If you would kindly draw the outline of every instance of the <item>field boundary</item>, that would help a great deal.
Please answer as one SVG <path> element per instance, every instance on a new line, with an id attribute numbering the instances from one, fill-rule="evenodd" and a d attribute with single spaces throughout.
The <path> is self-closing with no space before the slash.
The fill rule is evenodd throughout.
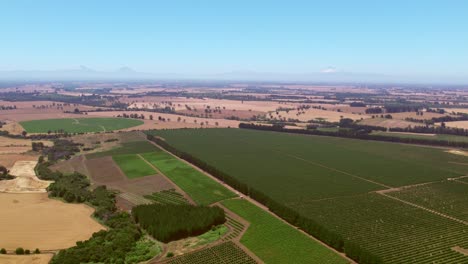
<path id="1" fill-rule="evenodd" d="M 147 160 L 140 154 L 135 154 L 138 156 L 150 166 L 154 169 L 174 186 L 176 190 L 180 193 L 192 204 L 197 205 L 197 204 L 193 199 L 168 177 L 163 173 L 155 166 L 152 164 Z"/>
<path id="2" fill-rule="evenodd" d="M 399 198 L 391 196 L 385 193 L 379 192 L 375 192 L 378 193 L 378 194 L 386 197 L 400 202 L 426 211 L 431 213 L 445 218 L 462 224 L 467 225 L 468 225 L 468 222 L 439 212 L 416 204 L 415 203 L 409 202 Z"/>

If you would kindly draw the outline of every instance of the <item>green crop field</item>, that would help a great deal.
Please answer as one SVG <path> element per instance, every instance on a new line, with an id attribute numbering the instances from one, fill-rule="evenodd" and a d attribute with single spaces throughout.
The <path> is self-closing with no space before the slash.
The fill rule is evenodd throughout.
<path id="1" fill-rule="evenodd" d="M 116 155 L 112 156 L 114 161 L 121 169 L 127 177 L 131 179 L 145 176 L 154 175 L 158 173 L 148 164 L 136 154 L 123 154 L 121 155 Z"/>
<path id="2" fill-rule="evenodd" d="M 468 174 L 468 157 L 447 153 L 445 149 L 382 142 L 258 131 L 241 129 L 184 129 L 151 132 L 165 139 L 167 143 L 180 150 L 190 154 L 268 195 L 277 201 L 286 205 L 325 228 L 342 236 L 345 241 L 345 250 L 353 245 L 357 245 L 387 263 L 468 263 L 468 257 L 451 249 L 456 246 L 468 248 L 468 226 L 461 223 L 373 192 L 377 190 L 429 182 L 443 182 L 448 178 L 458 177 Z M 457 187 L 444 186 L 435 190 L 442 197 L 428 197 L 421 188 L 421 194 L 405 194 L 408 201 L 456 217 L 466 217 L 466 197 L 462 197 L 465 192 L 462 186 Z"/>
<path id="3" fill-rule="evenodd" d="M 375 131 L 374 131 L 370 134 L 374 135 L 393 136 L 391 137 L 410 138 L 423 139 L 434 140 L 439 140 L 455 142 L 468 142 L 468 137 L 462 136 L 453 135 L 439 134 L 434 135 L 420 134 L 412 133 L 414 134 L 405 133 L 391 132 Z"/>
<path id="4" fill-rule="evenodd" d="M 89 159 L 97 158 L 101 157 L 118 155 L 127 154 L 135 154 L 146 153 L 156 151 L 160 149 L 151 143 L 145 140 L 142 141 L 138 141 L 122 143 L 120 147 L 115 148 L 108 151 L 99 152 L 87 154 L 86 157 Z"/>
<path id="5" fill-rule="evenodd" d="M 240 242 L 266 263 L 347 263 L 347 261 L 329 249 L 273 216 L 249 202 L 245 200 L 235 199 L 222 201 L 223 205 L 249 222 L 251 224 L 241 239 Z"/>
<path id="6" fill-rule="evenodd" d="M 169 144 L 202 160 L 226 173 L 279 200 L 292 204 L 311 200 L 353 195 L 381 189 L 444 179 L 468 174 L 468 166 L 459 163 L 468 163 L 468 158 L 448 153 L 441 149 L 371 141 L 354 140 L 350 139 L 256 131 L 240 129 L 212 129 L 200 130 L 182 129 L 184 130 L 160 131 L 154 132 L 159 136 L 163 137 Z"/>
<path id="7" fill-rule="evenodd" d="M 390 192 L 388 195 L 402 199 L 451 216 L 468 222 L 468 184 L 464 184 L 456 181 L 444 181 L 420 186 L 413 187 L 396 192 Z"/>
<path id="8" fill-rule="evenodd" d="M 145 159 L 156 167 L 192 198 L 198 205 L 208 205 L 228 198 L 235 197 L 235 194 L 230 191 L 214 180 L 184 162 L 165 152 L 160 150 L 159 152 L 141 154 Z"/>
<path id="9" fill-rule="evenodd" d="M 29 133 L 34 133 L 63 132 L 73 133 L 88 132 L 102 132 L 122 129 L 137 126 L 143 124 L 143 121 L 134 119 L 118 118 L 65 118 L 63 119 L 49 119 L 41 120 L 23 121 L 19 124 Z"/>
<path id="10" fill-rule="evenodd" d="M 161 262 L 167 264 L 253 264 L 258 263 L 244 252 L 237 245 L 232 242 L 225 242 L 225 243 L 218 245 L 199 251 L 192 253 L 184 254 L 183 256 Z"/>
<path id="11" fill-rule="evenodd" d="M 300 212 L 306 215 L 314 216 L 313 219 L 332 230 L 341 234 L 352 242 L 357 243 L 374 254 L 381 257 L 384 263 L 433 263 L 432 261 L 437 260 L 435 263 L 468 263 L 468 257 L 454 251 L 450 248 L 457 246 L 468 249 L 468 226 L 445 218 L 418 208 L 410 206 L 378 194 L 365 194 L 357 196 L 332 199 L 307 203 L 302 206 Z"/>

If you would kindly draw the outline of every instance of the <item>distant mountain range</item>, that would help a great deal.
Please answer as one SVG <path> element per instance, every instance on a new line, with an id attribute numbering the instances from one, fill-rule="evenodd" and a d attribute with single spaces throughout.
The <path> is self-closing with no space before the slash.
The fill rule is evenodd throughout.
<path id="1" fill-rule="evenodd" d="M 127 80 L 228 80 L 251 81 L 295 82 L 316 82 L 341 83 L 345 82 L 350 83 L 422 83 L 431 83 L 438 84 L 442 83 L 453 84 L 468 84 L 468 75 L 464 76 L 443 77 L 433 76 L 400 76 L 379 74 L 342 72 L 332 68 L 328 68 L 320 72 L 304 73 L 281 73 L 267 72 L 245 71 L 236 71 L 217 74 L 188 74 L 166 73 L 148 73 L 136 71 L 129 67 L 122 67 L 114 71 L 98 71 L 85 66 L 81 66 L 75 69 L 48 71 L 0 71 L 0 80 L 34 81 L 37 80 L 54 80 L 58 81 L 63 80 Z"/>

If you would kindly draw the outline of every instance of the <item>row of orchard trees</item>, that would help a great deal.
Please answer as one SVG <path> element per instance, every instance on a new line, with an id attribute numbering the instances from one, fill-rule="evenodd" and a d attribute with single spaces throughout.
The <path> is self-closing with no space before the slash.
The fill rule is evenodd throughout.
<path id="1" fill-rule="evenodd" d="M 158 240 L 166 243 L 172 241 L 177 240 L 191 236 L 195 236 L 203 234 L 215 226 L 222 224 L 226 221 L 224 210 L 216 206 L 212 207 L 203 206 L 183 205 L 146 204 L 137 206 L 132 209 L 132 214 L 136 222 L 152 236 Z"/>
<path id="2" fill-rule="evenodd" d="M 163 140 L 152 135 L 148 135 L 148 139 L 153 141 L 162 147 L 183 159 L 193 164 L 234 188 L 244 194 L 249 196 L 253 199 L 266 206 L 273 212 L 291 224 L 298 227 L 339 251 L 344 252 L 351 258 L 364 264 L 373 263 L 381 263 L 380 259 L 376 256 L 360 247 L 345 241 L 341 235 L 331 230 L 311 219 L 301 215 L 296 211 L 271 198 L 265 194 L 206 163 L 199 159 L 189 154 L 176 149 Z M 271 129 L 273 126 L 267 126 Z"/>

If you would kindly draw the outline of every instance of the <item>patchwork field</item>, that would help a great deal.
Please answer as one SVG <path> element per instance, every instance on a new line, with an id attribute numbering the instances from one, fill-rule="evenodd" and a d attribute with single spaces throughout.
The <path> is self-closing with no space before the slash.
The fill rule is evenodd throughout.
<path id="1" fill-rule="evenodd" d="M 135 154 L 124 154 L 120 155 L 116 155 L 112 157 L 113 159 L 128 178 L 132 179 L 156 174 L 157 172 L 142 159 L 141 159 L 139 155 Z"/>
<path id="2" fill-rule="evenodd" d="M 57 200 L 49 199 L 46 193 L 30 194 L 12 194 L 0 193 L 0 209 L 2 213 L 0 220 L 0 245 L 8 250 L 14 250 L 18 247 L 29 249 L 53 250 L 71 247 L 75 245 L 76 241 L 88 239 L 93 233 L 104 228 L 91 217 L 94 209 L 84 204 L 68 204 Z"/>
<path id="3" fill-rule="evenodd" d="M 65 118 L 61 119 L 55 119 L 37 120 L 25 121 L 19 122 L 28 133 L 45 133 L 58 131 L 62 131 L 71 133 L 88 132 L 102 132 L 122 129 L 137 126 L 143 124 L 141 120 L 121 118 Z"/>
<path id="4" fill-rule="evenodd" d="M 249 202 L 245 200 L 236 199 L 232 199 L 221 202 L 224 206 L 250 223 L 246 233 L 241 237 L 240 242 L 266 263 L 347 263 L 347 261 L 329 249 L 273 216 Z"/>
<path id="5" fill-rule="evenodd" d="M 120 155 L 133 154 L 146 153 L 155 151 L 159 150 L 158 148 L 149 142 L 145 140 L 143 141 L 125 142 L 114 148 L 110 150 L 106 151 L 99 152 L 87 154 L 86 156 L 89 160 L 90 159 L 101 157 L 110 156 Z"/>
<path id="6" fill-rule="evenodd" d="M 227 198 L 235 197 L 236 195 L 214 180 L 210 178 L 186 163 L 167 153 L 161 150 L 158 152 L 142 154 L 142 157 L 152 164 L 191 197 L 197 204 L 204 205 L 208 205 Z"/>
<path id="7" fill-rule="evenodd" d="M 449 154 L 446 149 L 339 138 L 311 136 L 237 129 L 211 129 L 207 130 L 177 130 L 152 132 L 174 147 L 190 154 L 257 189 L 314 221 L 321 226 L 344 237 L 345 250 L 357 245 L 387 263 L 464 263 L 468 261 L 468 257 L 454 250 L 458 247 L 468 249 L 468 226 L 462 222 L 444 215 L 466 219 L 466 190 L 463 175 L 468 174 L 468 156 Z M 248 205 L 237 206 L 238 214 L 252 223 L 261 216 L 250 217 L 243 210 L 248 210 Z M 447 182 L 446 178 L 456 178 L 458 182 Z M 411 186 L 434 181 L 436 183 L 411 187 Z M 258 242 L 250 242 L 252 247 L 260 247 Z M 228 207 L 232 200 L 222 202 Z M 435 196 L 429 195 L 433 191 Z"/>

